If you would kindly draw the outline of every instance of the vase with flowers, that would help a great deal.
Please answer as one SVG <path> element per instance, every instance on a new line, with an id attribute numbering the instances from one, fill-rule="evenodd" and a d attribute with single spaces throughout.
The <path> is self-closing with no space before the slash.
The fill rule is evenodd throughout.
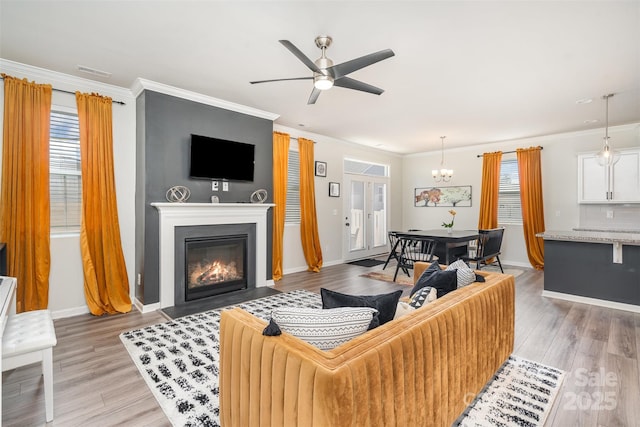
<path id="1" fill-rule="evenodd" d="M 442 225 L 447 231 L 447 233 L 451 234 L 455 219 L 456 211 L 452 209 L 453 210 L 449 210 L 449 214 L 451 214 L 452 218 L 450 222 L 443 222 Z"/>

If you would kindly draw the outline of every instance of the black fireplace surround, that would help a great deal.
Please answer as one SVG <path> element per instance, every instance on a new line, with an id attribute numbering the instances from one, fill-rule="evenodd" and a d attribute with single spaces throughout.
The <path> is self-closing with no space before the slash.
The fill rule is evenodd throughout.
<path id="1" fill-rule="evenodd" d="M 176 306 L 186 305 L 194 301 L 200 301 L 205 298 L 214 298 L 218 295 L 243 289 L 254 289 L 256 285 L 256 225 L 250 223 L 228 224 L 185 226 L 175 227 L 175 259 L 174 302 Z"/>

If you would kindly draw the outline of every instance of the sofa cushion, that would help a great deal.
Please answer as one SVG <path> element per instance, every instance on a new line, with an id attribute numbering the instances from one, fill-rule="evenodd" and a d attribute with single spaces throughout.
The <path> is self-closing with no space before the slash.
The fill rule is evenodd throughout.
<path id="1" fill-rule="evenodd" d="M 282 307 L 273 311 L 271 320 L 277 324 L 282 331 L 297 337 L 322 350 L 330 350 L 366 332 L 377 310 L 369 307 L 344 307 L 328 309 L 321 309 L 290 307 Z"/>
<path id="2" fill-rule="evenodd" d="M 422 288 L 415 293 L 411 298 L 409 303 L 410 307 L 419 308 L 426 304 L 436 300 L 437 298 L 437 291 L 434 287 L 427 286 Z"/>
<path id="3" fill-rule="evenodd" d="M 371 326 L 372 329 L 389 321 L 393 320 L 398 302 L 402 294 L 401 290 L 386 294 L 372 295 L 352 295 L 344 294 L 321 287 L 321 295 L 323 308 L 327 309 L 341 307 L 369 307 L 374 308 L 378 311 L 377 322 L 375 318 Z"/>
<path id="4" fill-rule="evenodd" d="M 446 271 L 456 271 L 457 275 L 457 287 L 460 288 L 468 285 L 472 283 L 476 280 L 476 276 L 474 271 L 461 259 L 457 260 L 446 267 Z"/>

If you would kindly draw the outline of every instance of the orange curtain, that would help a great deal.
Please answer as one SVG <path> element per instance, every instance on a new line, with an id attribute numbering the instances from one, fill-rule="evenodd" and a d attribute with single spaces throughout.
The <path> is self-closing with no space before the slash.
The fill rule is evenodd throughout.
<path id="1" fill-rule="evenodd" d="M 300 157 L 300 198 L 301 220 L 301 238 L 303 250 L 309 271 L 319 272 L 323 263 L 321 247 L 318 230 L 315 200 L 314 169 L 314 145 L 313 141 L 302 138 L 298 138 Z"/>
<path id="2" fill-rule="evenodd" d="M 82 181 L 82 212 L 80 241 L 84 272 L 84 284 L 86 301 L 91 313 L 97 315 L 129 312 L 131 308 L 128 278 L 122 248 L 117 210 L 114 174 L 112 125 L 112 102 L 110 98 L 76 92 L 80 134 Z"/>
<path id="3" fill-rule="evenodd" d="M 517 159 L 520 184 L 520 190 L 524 235 L 529 260 L 531 264 L 536 270 L 544 270 L 544 243 L 542 238 L 535 235 L 545 231 L 543 199 L 541 169 L 541 157 L 540 155 L 541 147 L 531 147 L 527 149 L 517 149 Z"/>
<path id="4" fill-rule="evenodd" d="M 290 137 L 287 133 L 273 132 L 273 177 L 274 199 L 273 223 L 272 266 L 272 277 L 274 281 L 281 280 L 283 273 L 283 240 L 285 220 L 285 215 L 288 175 L 288 158 Z"/>
<path id="5" fill-rule="evenodd" d="M 499 186 L 502 152 L 483 153 L 482 185 L 481 192 L 480 209 L 478 227 L 480 229 L 492 229 L 498 227 L 498 208 Z"/>
<path id="6" fill-rule="evenodd" d="M 16 311 L 21 312 L 48 308 L 50 260 L 50 206 L 49 183 L 49 136 L 52 89 L 51 85 L 30 83 L 25 79 L 21 80 L 2 74 L 4 81 L 4 111 L 2 183 L 0 198 L 0 241 L 7 243 L 7 275 L 17 278 Z"/>

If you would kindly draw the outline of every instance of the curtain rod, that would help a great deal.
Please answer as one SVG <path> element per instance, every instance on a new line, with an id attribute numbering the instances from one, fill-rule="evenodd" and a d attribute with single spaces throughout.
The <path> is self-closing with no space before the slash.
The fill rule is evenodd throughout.
<path id="1" fill-rule="evenodd" d="M 298 141 L 298 137 L 291 137 L 290 135 L 290 140 L 294 140 Z M 311 141 L 315 144 L 318 142 L 316 141 Z"/>
<path id="2" fill-rule="evenodd" d="M 516 153 L 517 151 L 515 150 L 511 150 L 513 151 L 503 151 L 502 154 Z M 483 154 L 479 154 L 478 156 L 477 154 L 477 158 L 479 158 L 483 157 Z M 542 146 L 538 147 L 542 150 L 543 148 Z"/>
<path id="3" fill-rule="evenodd" d="M 70 94 L 75 95 L 75 92 L 54 88 L 52 86 L 52 90 L 55 91 Z M 126 105 L 125 102 L 114 100 L 112 98 L 112 103 L 114 103 L 122 105 Z M 0 76 L 0 80 L 3 80 L 4 78 Z"/>

